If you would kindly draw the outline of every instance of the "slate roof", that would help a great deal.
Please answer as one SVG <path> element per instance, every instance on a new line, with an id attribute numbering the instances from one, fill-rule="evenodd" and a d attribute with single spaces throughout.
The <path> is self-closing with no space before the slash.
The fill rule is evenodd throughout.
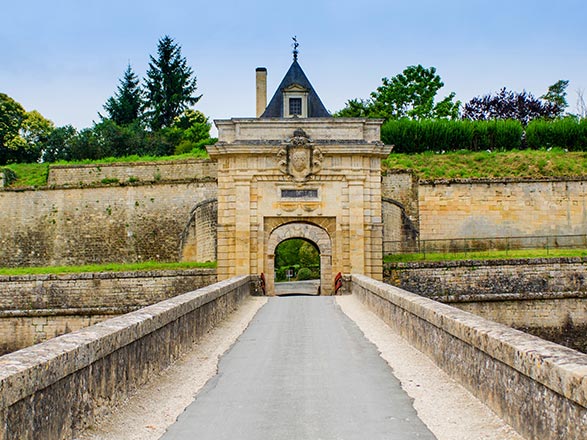
<path id="1" fill-rule="evenodd" d="M 306 76 L 298 62 L 294 60 L 288 71 L 276 91 L 260 118 L 283 118 L 283 90 L 292 85 L 297 84 L 309 90 L 308 99 L 308 117 L 331 117 L 331 116 L 321 101 L 313 87 Z"/>

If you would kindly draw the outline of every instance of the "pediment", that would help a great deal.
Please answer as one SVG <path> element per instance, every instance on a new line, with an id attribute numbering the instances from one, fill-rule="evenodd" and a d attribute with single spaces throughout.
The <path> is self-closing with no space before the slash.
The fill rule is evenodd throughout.
<path id="1" fill-rule="evenodd" d="M 284 92 L 309 92 L 309 89 L 306 88 L 298 84 L 296 84 L 294 83 L 283 89 Z"/>

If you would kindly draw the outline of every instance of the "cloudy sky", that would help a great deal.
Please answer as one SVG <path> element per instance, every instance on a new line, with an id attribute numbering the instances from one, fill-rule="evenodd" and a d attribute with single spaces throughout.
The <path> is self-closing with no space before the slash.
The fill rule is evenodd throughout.
<path id="1" fill-rule="evenodd" d="M 454 90 L 461 101 L 505 87 L 518 91 L 524 89 L 538 96 L 559 79 L 569 79 L 569 111 L 575 110 L 576 90 L 587 90 L 587 2 L 583 0 L 409 0 L 289 0 L 152 1 L 118 0 L 85 1 L 75 0 L 31 0 L 20 2 L 4 0 L 1 8 L 0 45 L 0 92 L 6 93 L 29 110 L 35 109 L 59 125 L 71 124 L 78 128 L 90 127 L 105 102 L 115 91 L 129 61 L 140 78 L 145 74 L 150 54 L 155 54 L 158 40 L 165 34 L 174 38 L 197 75 L 198 91 L 203 97 L 196 107 L 213 119 L 255 116 L 255 67 L 263 66 L 268 68 L 268 92 L 271 96 L 291 63 L 291 36 L 296 35 L 301 44 L 299 61 L 327 108 L 336 112 L 350 98 L 365 97 L 381 83 L 381 78 L 394 76 L 410 65 L 435 66 L 445 84 L 442 96 Z"/>

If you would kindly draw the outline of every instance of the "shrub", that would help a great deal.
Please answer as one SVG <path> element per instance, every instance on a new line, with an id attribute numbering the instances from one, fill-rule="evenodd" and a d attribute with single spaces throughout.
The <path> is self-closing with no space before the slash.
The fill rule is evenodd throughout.
<path id="1" fill-rule="evenodd" d="M 560 148 L 572 151 L 587 151 L 587 119 L 580 120 L 574 117 L 567 117 L 553 121 L 535 120 L 529 123 L 526 132 L 526 141 L 529 148 L 537 149 L 544 148 Z"/>
<path id="2" fill-rule="evenodd" d="M 460 121 L 446 120 L 423 120 L 419 121 L 406 119 L 388 121 L 381 127 L 381 135 L 383 143 L 395 145 L 394 152 L 401 153 L 443 152 L 465 150 L 475 151 L 494 150 L 504 150 L 519 149 L 522 144 L 523 129 L 520 122 L 511 120 L 477 121 L 464 120 Z"/>
<path id="3" fill-rule="evenodd" d="M 314 279 L 314 277 L 311 269 L 304 267 L 302 267 L 298 272 L 297 276 L 297 280 L 300 281 Z"/>

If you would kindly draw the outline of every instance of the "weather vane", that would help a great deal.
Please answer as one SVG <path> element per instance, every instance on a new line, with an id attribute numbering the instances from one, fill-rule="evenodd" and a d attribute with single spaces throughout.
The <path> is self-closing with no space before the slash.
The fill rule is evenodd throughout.
<path id="1" fill-rule="evenodd" d="M 298 53 L 299 52 L 298 50 L 299 44 L 297 40 L 297 36 L 293 36 L 292 38 L 294 42 L 292 46 L 293 46 L 294 50 L 293 51 L 294 61 L 297 61 Z"/>

